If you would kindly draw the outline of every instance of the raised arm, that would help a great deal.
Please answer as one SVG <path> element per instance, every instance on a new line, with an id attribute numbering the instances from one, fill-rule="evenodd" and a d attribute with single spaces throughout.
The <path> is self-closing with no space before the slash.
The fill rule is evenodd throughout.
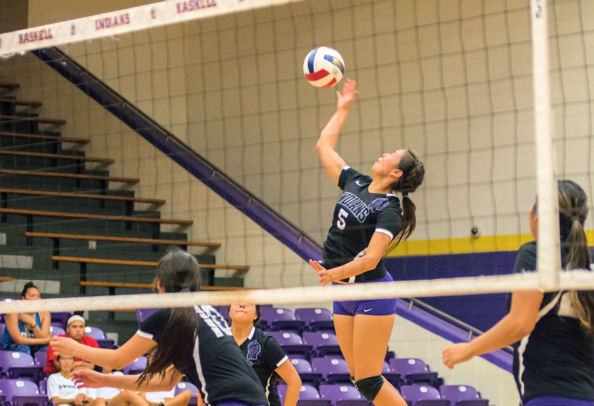
<path id="1" fill-rule="evenodd" d="M 316 146 L 316 150 L 329 175 L 335 183 L 338 183 L 339 177 L 342 170 L 346 164 L 340 155 L 334 149 L 339 133 L 348 114 L 352 102 L 358 92 L 356 89 L 356 82 L 348 78 L 344 83 L 342 94 L 337 90 L 337 107 L 336 111 L 331 118 L 322 131 Z"/>
<path id="2" fill-rule="evenodd" d="M 139 357 L 145 354 L 158 344 L 151 339 L 140 336 L 137 333 L 116 350 L 96 348 L 79 343 L 72 339 L 67 337 L 53 337 L 50 343 L 53 350 L 56 355 L 66 355 L 75 356 L 85 360 L 89 363 L 115 369 L 121 369 Z"/>

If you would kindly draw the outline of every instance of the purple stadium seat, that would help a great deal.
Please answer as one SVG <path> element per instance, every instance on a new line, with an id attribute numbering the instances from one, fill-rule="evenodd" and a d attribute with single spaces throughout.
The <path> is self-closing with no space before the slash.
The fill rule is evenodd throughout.
<path id="1" fill-rule="evenodd" d="M 136 309 L 136 313 L 137 321 L 139 326 L 145 320 L 153 313 L 158 309 L 154 308 L 148 308 L 146 309 Z"/>
<path id="2" fill-rule="evenodd" d="M 31 378 L 34 382 L 38 380 L 42 370 L 41 366 L 36 365 L 32 357 L 25 353 L 13 351 L 0 351 L 0 367 L 3 377 L 12 379 L 21 378 Z"/>
<path id="3" fill-rule="evenodd" d="M 384 361 L 382 368 L 382 375 L 391 383 L 396 387 L 399 387 L 404 383 L 400 374 L 396 372 L 393 372 L 389 365 L 388 361 Z"/>
<path id="4" fill-rule="evenodd" d="M 314 386 L 307 384 L 303 384 L 301 387 L 299 397 L 298 406 L 333 406 L 330 400 L 321 399 L 318 390 Z M 277 386 L 277 390 L 282 404 L 284 404 L 284 401 L 287 387 L 284 383 Z"/>
<path id="5" fill-rule="evenodd" d="M 34 360 L 34 364 L 43 368 L 46 364 L 47 360 L 47 351 L 39 350 L 34 354 L 33 358 Z"/>
<path id="6" fill-rule="evenodd" d="M 398 373 L 408 384 L 419 383 L 428 383 L 434 386 L 437 384 L 438 380 L 437 372 L 432 372 L 425 363 L 425 362 L 417 358 L 394 358 L 389 361 L 389 365 L 393 373 Z"/>
<path id="7" fill-rule="evenodd" d="M 54 325 L 53 322 L 50 326 L 50 334 L 51 332 L 54 336 L 58 336 L 66 333 L 65 329 L 60 325 L 56 323 Z"/>
<path id="8" fill-rule="evenodd" d="M 190 390 L 190 391 L 192 395 L 189 404 L 193 405 L 197 404 L 198 391 L 196 386 L 192 383 L 183 381 L 178 383 L 175 389 L 175 395 L 177 395 L 185 390 Z"/>
<path id="9" fill-rule="evenodd" d="M 450 400 L 452 406 L 488 406 L 489 402 L 487 399 L 482 399 L 480 395 L 474 387 L 466 385 L 442 385 L 440 388 L 440 392 L 443 398 Z"/>
<path id="10" fill-rule="evenodd" d="M 350 383 L 350 374 L 345 360 L 339 357 L 326 357 L 322 358 L 318 357 L 314 357 L 312 360 L 312 370 L 316 373 L 321 373 L 324 380 L 329 383 L 345 382 Z"/>
<path id="11" fill-rule="evenodd" d="M 130 375 L 138 374 L 144 370 L 146 366 L 147 362 L 147 360 L 146 356 L 141 356 L 133 361 L 133 362 L 123 368 L 122 371 L 125 374 L 132 374 Z"/>
<path id="12" fill-rule="evenodd" d="M 300 308 L 295 310 L 295 316 L 297 320 L 301 320 L 305 322 L 308 329 L 313 331 L 322 330 L 334 330 L 334 326 L 332 313 L 330 310 L 323 308 Z"/>
<path id="13" fill-rule="evenodd" d="M 309 358 L 312 350 L 312 346 L 310 345 L 304 344 L 302 338 L 294 331 L 270 331 L 266 332 L 275 339 L 281 346 L 285 352 L 289 355 L 294 356 L 298 356 L 301 358 Z"/>
<path id="14" fill-rule="evenodd" d="M 337 406 L 369 406 L 370 402 L 363 398 L 357 389 L 350 383 L 344 383 L 340 384 L 321 384 L 319 388 L 320 394 L 323 399 L 327 399 Z"/>
<path id="15" fill-rule="evenodd" d="M 45 378 L 40 380 L 38 385 L 40 393 L 44 395 L 47 395 L 47 378 Z"/>
<path id="16" fill-rule="evenodd" d="M 333 332 L 323 331 L 307 332 L 307 331 L 303 333 L 303 340 L 305 344 L 309 344 L 313 347 L 314 351 L 318 357 L 323 357 L 327 355 L 342 355 L 336 336 Z"/>
<path id="17" fill-rule="evenodd" d="M 87 336 L 94 338 L 95 340 L 106 339 L 105 334 L 103 330 L 101 328 L 93 326 L 87 326 L 86 325 L 84 334 Z"/>
<path id="18" fill-rule="evenodd" d="M 51 323 L 54 324 L 54 323 L 58 325 L 63 328 L 65 328 L 68 319 L 72 316 L 72 312 L 61 312 L 57 311 L 59 312 L 51 312 Z"/>
<path id="19" fill-rule="evenodd" d="M 440 393 L 435 387 L 425 384 L 417 384 L 407 385 L 401 385 L 400 392 L 404 399 L 412 405 L 410 406 L 450 406 L 450 401 L 442 398 Z"/>
<path id="20" fill-rule="evenodd" d="M 303 382 L 310 383 L 317 387 L 322 377 L 321 373 L 317 373 L 313 372 L 310 362 L 308 360 L 297 358 L 291 358 L 290 360 L 293 365 L 298 373 Z"/>
<path id="21" fill-rule="evenodd" d="M 296 319 L 294 314 L 290 309 L 275 307 L 261 307 L 260 310 L 261 316 L 259 322 L 258 320 L 259 325 L 263 325 L 274 330 L 296 330 L 300 332 L 304 329 L 305 322 Z"/>
<path id="22" fill-rule="evenodd" d="M 0 379 L 0 387 L 7 401 L 12 402 L 11 406 L 31 406 L 29 405 L 46 406 L 50 403 L 46 395 L 41 394 L 37 386 L 34 382 L 28 380 L 12 379 Z"/>

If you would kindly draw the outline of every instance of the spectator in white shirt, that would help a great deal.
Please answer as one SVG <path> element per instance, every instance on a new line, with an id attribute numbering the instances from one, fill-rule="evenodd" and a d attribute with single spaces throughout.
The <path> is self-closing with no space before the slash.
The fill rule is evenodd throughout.
<path id="1" fill-rule="evenodd" d="M 105 406 L 105 400 L 102 398 L 94 398 L 88 395 L 85 388 L 78 388 L 71 379 L 71 371 L 74 364 L 74 358 L 71 356 L 58 356 L 58 362 L 60 371 L 49 376 L 47 383 L 47 390 L 48 398 L 56 405 L 68 404 L 74 406 Z"/>

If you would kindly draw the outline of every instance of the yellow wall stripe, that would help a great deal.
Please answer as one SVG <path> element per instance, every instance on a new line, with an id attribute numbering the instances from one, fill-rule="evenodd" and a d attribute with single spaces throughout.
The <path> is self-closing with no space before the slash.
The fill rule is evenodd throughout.
<path id="1" fill-rule="evenodd" d="M 516 234 L 514 235 L 484 236 L 476 238 L 458 238 L 444 239 L 422 240 L 413 240 L 404 242 L 387 254 L 388 257 L 435 255 L 459 254 L 504 251 L 515 251 L 523 244 L 533 240 L 532 234 Z M 594 230 L 586 230 L 586 234 L 588 241 L 594 241 Z"/>

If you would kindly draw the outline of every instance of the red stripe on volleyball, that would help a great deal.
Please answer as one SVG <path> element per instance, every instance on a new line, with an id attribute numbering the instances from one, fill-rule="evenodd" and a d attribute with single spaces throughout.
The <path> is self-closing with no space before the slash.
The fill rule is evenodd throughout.
<path id="1" fill-rule="evenodd" d="M 324 87 L 330 87 L 334 85 L 337 81 L 334 77 L 329 83 L 323 86 Z"/>
<path id="2" fill-rule="evenodd" d="M 316 81 L 323 78 L 329 74 L 330 73 L 323 69 L 318 71 L 317 72 L 305 74 L 306 78 L 310 81 Z"/>

